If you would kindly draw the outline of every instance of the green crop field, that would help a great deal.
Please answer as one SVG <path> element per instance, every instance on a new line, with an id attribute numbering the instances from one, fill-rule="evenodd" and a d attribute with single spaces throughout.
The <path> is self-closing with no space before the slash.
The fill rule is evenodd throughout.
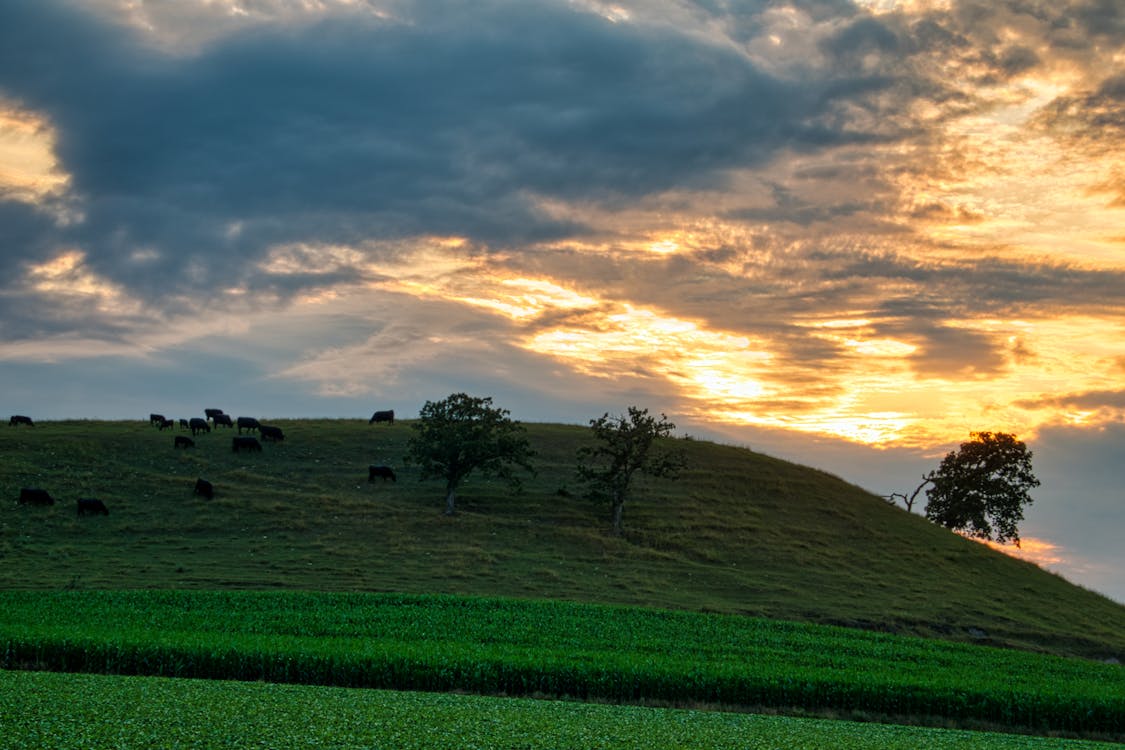
<path id="1" fill-rule="evenodd" d="M 0 749 L 23 750 L 29 747 L 78 747 L 94 750 L 117 748 L 393 748 L 397 750 L 422 750 L 486 748 L 640 750 L 644 748 L 736 750 L 963 750 L 1108 750 L 1116 745 L 1095 742 L 878 724 L 700 711 L 427 693 L 413 693 L 203 680 L 0 672 Z"/>
<path id="2" fill-rule="evenodd" d="M 764 706 L 980 721 L 1038 731 L 1094 732 L 1125 736 L 1125 669 L 1082 660 L 848 629 L 734 616 L 554 602 L 440 596 L 253 592 L 11 592 L 0 594 L 0 667 L 28 666 L 59 670 L 270 681 L 343 686 L 516 695 L 545 695 L 620 702 L 656 701 L 679 705 L 704 704 L 749 708 Z"/>
<path id="3" fill-rule="evenodd" d="M 977 726 L 1007 726 L 1120 738 L 1123 693 L 1120 662 L 1125 656 L 1125 608 L 1042 570 L 940 529 L 828 474 L 731 446 L 678 438 L 689 464 L 680 480 L 643 483 L 626 509 L 624 537 L 610 535 L 608 510 L 585 501 L 574 477 L 574 456 L 589 430 L 567 425 L 526 425 L 538 458 L 521 494 L 475 477 L 461 490 L 457 516 L 442 516 L 442 484 L 421 482 L 403 461 L 410 424 L 370 425 L 361 420 L 276 420 L 288 437 L 258 454 L 234 454 L 228 430 L 197 436 L 195 449 L 173 449 L 173 435 L 138 422 L 54 422 L 0 431 L 0 495 L 0 572 L 7 666 L 565 696 L 601 701 L 775 708 Z M 428 606 L 378 607 L 378 592 L 462 595 L 463 599 L 424 598 Z M 20 507 L 14 500 L 24 486 L 44 487 L 60 501 L 51 507 Z M 77 517 L 76 497 L 99 497 L 111 508 L 109 517 Z M 394 465 L 398 482 L 367 482 L 367 465 Z M 217 494 L 210 502 L 191 494 L 196 477 L 212 480 Z M 850 626 L 841 637 L 803 629 L 813 624 Z M 579 608 L 580 601 L 642 608 Z M 409 617 L 436 624 L 421 634 Z M 891 633 L 941 640 L 894 639 Z"/>

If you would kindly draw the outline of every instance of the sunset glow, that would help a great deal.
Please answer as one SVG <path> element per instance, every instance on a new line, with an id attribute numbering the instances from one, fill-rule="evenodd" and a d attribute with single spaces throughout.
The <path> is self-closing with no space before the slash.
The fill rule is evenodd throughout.
<path id="1" fill-rule="evenodd" d="M 1057 565 L 1065 561 L 1063 550 L 1057 545 L 1046 540 L 1034 538 L 1022 538 L 1020 545 L 1010 544 L 1002 544 L 987 540 L 983 542 L 989 547 L 1009 555 L 1038 565 L 1047 568 Z"/>
<path id="2" fill-rule="evenodd" d="M 59 171 L 54 151 L 55 145 L 55 136 L 46 118 L 15 107 L 0 97 L 0 196 L 28 202 L 40 201 L 63 190 L 68 182 L 68 176 Z"/>
<path id="3" fill-rule="evenodd" d="M 114 314 L 133 315 L 139 310 L 139 306 L 128 298 L 118 286 L 92 272 L 85 264 L 85 254 L 80 251 L 73 250 L 65 252 L 48 262 L 28 269 L 28 277 L 34 289 L 41 293 L 66 298 L 90 300 L 99 311 Z"/>

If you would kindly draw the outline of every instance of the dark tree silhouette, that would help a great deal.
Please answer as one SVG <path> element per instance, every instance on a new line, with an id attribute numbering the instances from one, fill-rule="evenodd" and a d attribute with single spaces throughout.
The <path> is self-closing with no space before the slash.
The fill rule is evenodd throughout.
<path id="1" fill-rule="evenodd" d="M 902 499 L 905 508 L 908 512 L 912 512 L 914 504 L 918 496 L 930 479 L 924 478 L 923 483 L 918 486 L 909 497 L 904 493 L 893 492 L 883 498 L 891 504 L 895 504 L 895 499 Z"/>
<path id="2" fill-rule="evenodd" d="M 637 473 L 658 477 L 674 478 L 684 464 L 682 452 L 652 451 L 653 445 L 658 439 L 668 437 L 676 427 L 662 413 L 659 419 L 649 415 L 647 410 L 629 406 L 627 415 L 611 416 L 607 413 L 590 423 L 596 442 L 594 446 L 584 446 L 578 450 L 578 475 L 588 486 L 587 496 L 599 502 L 608 502 L 611 506 L 613 530 L 616 535 L 621 535 L 623 507 L 630 494 L 632 480 Z"/>
<path id="3" fill-rule="evenodd" d="M 1033 502 L 1028 492 L 1041 484 L 1032 472 L 1031 453 L 1023 442 L 1006 433 L 973 432 L 970 441 L 962 443 L 959 450 L 946 455 L 938 469 L 925 476 L 921 486 L 931 485 L 926 491 L 928 501 L 925 513 L 929 519 L 948 528 L 979 538 L 1019 544 L 1018 523 L 1023 520 L 1023 508 Z"/>
<path id="4" fill-rule="evenodd" d="M 465 478 L 475 471 L 485 476 L 503 478 L 518 488 L 520 483 L 513 470 L 517 466 L 532 472 L 530 459 L 535 455 L 524 435 L 525 431 L 520 422 L 509 419 L 509 411 L 493 407 L 491 397 L 473 397 L 463 393 L 454 393 L 447 398 L 436 402 L 427 401 L 413 426 L 415 433 L 408 442 L 406 461 L 420 465 L 422 479 L 439 478 L 446 480 L 446 515 L 454 514 L 456 490 Z"/>

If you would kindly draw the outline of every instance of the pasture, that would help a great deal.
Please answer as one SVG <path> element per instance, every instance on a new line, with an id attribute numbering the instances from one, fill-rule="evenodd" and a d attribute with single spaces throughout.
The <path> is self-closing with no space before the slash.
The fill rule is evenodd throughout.
<path id="1" fill-rule="evenodd" d="M 626 510 L 624 537 L 610 535 L 608 510 L 581 498 L 573 454 L 589 431 L 576 425 L 526 425 L 537 459 L 521 493 L 474 477 L 459 493 L 457 516 L 443 516 L 441 482 L 420 482 L 403 460 L 410 422 L 368 424 L 366 420 L 261 420 L 284 429 L 285 440 L 263 443 L 261 452 L 233 452 L 233 428 L 195 435 L 195 447 L 176 449 L 174 435 L 143 420 L 38 422 L 35 428 L 0 429 L 0 631 L 5 639 L 5 666 L 565 697 L 584 701 L 770 709 L 842 716 L 1121 738 L 1122 667 L 1097 661 L 1125 658 L 1125 608 L 1037 568 L 946 532 L 830 475 L 740 448 L 678 438 L 689 470 L 677 481 L 644 483 Z M 20 487 L 44 487 L 59 501 L 53 506 L 18 506 Z M 110 513 L 78 516 L 77 497 L 100 498 Z M 847 625 L 839 642 L 800 628 Z M 397 481 L 369 480 L 369 466 L 389 466 Z M 214 483 L 211 501 L 192 492 L 198 477 Z M 555 704 L 512 702 L 514 716 Z"/>
<path id="2" fill-rule="evenodd" d="M 459 494 L 457 516 L 443 517 L 441 482 L 420 482 L 403 459 L 411 425 L 348 420 L 269 420 L 283 428 L 287 439 L 252 453 L 232 453 L 229 427 L 196 436 L 196 448 L 175 449 L 171 431 L 158 431 L 142 418 L 132 422 L 44 422 L 33 428 L 0 428 L 0 495 L 11 499 L 0 505 L 0 586 L 6 589 L 268 589 L 426 592 L 603 602 L 818 622 L 1125 661 L 1125 608 L 1040 569 L 949 533 L 833 476 L 741 448 L 679 439 L 690 466 L 679 480 L 642 483 L 625 511 L 625 537 L 610 535 L 608 509 L 584 500 L 574 475 L 574 452 L 588 437 L 588 428 L 562 425 L 527 424 L 539 473 L 525 480 L 522 494 L 472 476 Z M 20 487 L 43 487 L 61 500 L 55 507 L 24 507 L 15 503 Z M 102 498 L 111 515 L 77 518 L 76 497 Z M 367 481 L 370 464 L 393 467 L 398 481 Z M 213 501 L 192 494 L 199 476 L 215 484 Z"/>

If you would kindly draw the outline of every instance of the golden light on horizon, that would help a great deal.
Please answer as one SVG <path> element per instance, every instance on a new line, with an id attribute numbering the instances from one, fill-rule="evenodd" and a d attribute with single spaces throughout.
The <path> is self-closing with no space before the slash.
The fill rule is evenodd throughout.
<path id="1" fill-rule="evenodd" d="M 775 334 L 726 331 L 703 319 L 690 319 L 662 310 L 575 289 L 563 279 L 513 274 L 491 256 L 466 256 L 458 242 L 427 244 L 400 256 L 397 267 L 380 266 L 386 277 L 376 285 L 416 297 L 454 302 L 493 314 L 515 326 L 508 343 L 555 361 L 583 376 L 618 381 L 629 378 L 655 379 L 670 388 L 681 412 L 705 420 L 799 431 L 871 445 L 928 448 L 960 441 L 973 429 L 1009 430 L 1029 440 L 1042 425 L 1089 423 L 1122 415 L 1052 402 L 1059 393 L 1113 389 L 1122 369 L 1118 361 L 1123 330 L 1113 318 L 1061 315 L 1049 317 L 943 319 L 941 329 L 969 336 L 980 345 L 985 364 L 941 358 L 959 356 L 959 351 L 933 351 L 922 333 L 891 333 L 900 322 L 846 312 L 793 322 L 793 327 L 836 348 L 829 367 L 793 362 L 786 352 L 793 339 L 772 338 Z"/>
<path id="2" fill-rule="evenodd" d="M 1040 566 L 1051 566 L 1067 562 L 1061 547 L 1045 539 L 1030 537 L 1022 537 L 1019 547 L 1013 543 L 1003 544 L 990 540 L 982 540 L 971 537 L 967 537 L 1007 555 L 1033 563 Z"/>

